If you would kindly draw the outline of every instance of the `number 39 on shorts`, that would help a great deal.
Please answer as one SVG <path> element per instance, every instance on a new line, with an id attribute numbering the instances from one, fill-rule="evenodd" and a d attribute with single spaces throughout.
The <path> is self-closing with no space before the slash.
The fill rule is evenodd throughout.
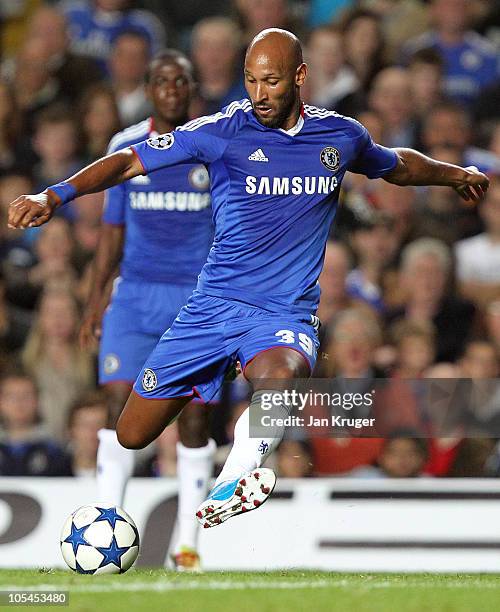
<path id="1" fill-rule="evenodd" d="M 279 343 L 290 344 L 294 344 L 298 342 L 299 345 L 308 355 L 313 356 L 315 352 L 315 346 L 313 340 L 305 333 L 301 332 L 297 334 L 297 339 L 295 332 L 291 330 L 282 329 L 276 332 L 274 336 L 280 337 Z"/>

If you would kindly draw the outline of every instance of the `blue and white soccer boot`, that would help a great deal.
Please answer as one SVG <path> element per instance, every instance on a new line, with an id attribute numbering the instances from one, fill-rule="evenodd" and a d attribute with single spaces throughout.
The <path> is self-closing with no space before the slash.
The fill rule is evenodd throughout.
<path id="1" fill-rule="evenodd" d="M 232 517 L 258 508 L 269 498 L 276 484 L 276 477 L 272 469 L 265 468 L 258 468 L 234 480 L 221 482 L 212 489 L 207 498 L 199 507 L 196 516 L 203 528 L 209 528 L 220 524 Z"/>

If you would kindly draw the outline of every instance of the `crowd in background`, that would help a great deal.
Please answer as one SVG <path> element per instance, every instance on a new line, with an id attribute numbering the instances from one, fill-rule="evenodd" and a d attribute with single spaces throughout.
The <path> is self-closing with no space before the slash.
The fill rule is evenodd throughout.
<path id="1" fill-rule="evenodd" d="M 415 379 L 496 379 L 500 371 L 500 8 L 495 0 L 212 0 L 201 4 L 193 0 L 96 0 L 42 3 L 36 0 L 20 0 L 1 4 L 0 109 L 0 475 L 92 475 L 95 470 L 98 430 L 107 424 L 108 398 L 96 385 L 96 354 L 82 351 L 76 340 L 81 313 L 88 291 L 90 263 L 98 241 L 103 194 L 87 195 L 67 206 L 49 224 L 21 232 L 6 228 L 7 205 L 20 194 L 35 193 L 70 176 L 75 170 L 105 154 L 110 138 L 118 131 L 149 116 L 151 109 L 142 87 L 148 63 L 155 51 L 166 46 L 181 49 L 193 60 L 198 87 L 190 115 L 211 114 L 233 100 L 245 97 L 242 67 L 245 47 L 255 34 L 266 27 L 289 28 L 302 39 L 310 74 L 302 93 L 305 102 L 358 118 L 377 142 L 392 147 L 414 147 L 442 161 L 475 166 L 491 176 L 491 188 L 479 206 L 470 206 L 446 187 L 406 188 L 352 174 L 346 176 L 321 278 L 321 344 L 315 377 Z M 463 434 L 425 439 L 419 429 L 395 429 L 385 437 L 286 437 L 272 461 L 282 476 L 347 475 L 354 477 L 479 476 L 499 475 L 497 437 L 464 438 Z M 225 393 L 223 405 L 213 410 L 213 434 L 219 445 L 219 460 L 222 464 L 237 417 L 248 404 L 245 391 Z M 175 475 L 175 430 L 171 426 L 137 465 L 139 475 Z"/>

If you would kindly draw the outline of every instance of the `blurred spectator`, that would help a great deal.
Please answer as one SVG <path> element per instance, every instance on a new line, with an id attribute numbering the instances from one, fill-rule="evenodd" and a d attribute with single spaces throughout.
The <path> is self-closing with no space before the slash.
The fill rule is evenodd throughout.
<path id="1" fill-rule="evenodd" d="M 345 378 L 371 378 L 379 374 L 373 367 L 374 349 L 381 344 L 381 330 L 375 317 L 367 316 L 365 311 L 354 308 L 349 308 L 339 314 L 334 322 L 332 331 L 328 334 L 330 339 L 327 348 L 328 360 L 325 364 L 325 377 L 332 377 L 339 376 Z"/>
<path id="2" fill-rule="evenodd" d="M 399 245 L 397 236 L 393 231 L 393 220 L 386 214 L 367 209 L 365 213 L 357 216 L 357 223 L 350 234 L 350 243 L 357 258 L 357 265 L 348 275 L 346 281 L 346 290 L 350 296 L 366 303 L 378 312 L 382 312 L 385 308 L 382 289 L 382 276 L 387 267 L 393 260 Z"/>
<path id="3" fill-rule="evenodd" d="M 9 303 L 6 298 L 6 288 L 3 274 L 0 268 L 0 368 L 4 365 L 3 360 L 12 359 L 12 355 L 24 345 L 32 323 L 31 312 L 17 307 Z"/>
<path id="4" fill-rule="evenodd" d="M 488 339 L 492 342 L 495 347 L 497 355 L 500 359 L 500 300 L 496 299 L 489 302 L 485 308 L 485 326 Z"/>
<path id="5" fill-rule="evenodd" d="M 456 456 L 448 472 L 448 476 L 462 478 L 466 477 L 479 478 L 489 477 L 494 475 L 498 477 L 498 473 L 492 472 L 492 459 L 495 460 L 494 453 L 497 440 L 490 438 L 469 438 L 462 441 L 457 451 Z"/>
<path id="6" fill-rule="evenodd" d="M 406 246 L 402 252 L 400 273 L 402 287 L 406 294 L 404 306 L 388 314 L 388 322 L 393 321 L 403 316 L 410 321 L 433 323 L 437 331 L 437 361 L 454 361 L 461 355 L 468 336 L 472 328 L 475 310 L 472 304 L 453 295 L 448 286 L 451 269 L 451 257 L 448 247 L 441 241 L 430 238 L 420 238 Z"/>
<path id="7" fill-rule="evenodd" d="M 27 39 L 16 57 L 12 82 L 15 99 L 22 117 L 23 133 L 31 136 L 37 114 L 52 104 L 66 101 L 60 89 L 59 83 L 53 76 L 50 70 L 50 49 L 46 41 L 39 39 Z"/>
<path id="8" fill-rule="evenodd" d="M 479 305 L 483 305 L 495 298 L 500 296 L 500 178 L 492 179 L 490 187 L 479 209 L 481 217 L 484 223 L 485 232 L 458 242 L 455 247 L 455 253 L 457 265 L 457 277 L 461 294 Z"/>
<path id="9" fill-rule="evenodd" d="M 341 12 L 355 4 L 355 0 L 312 0 L 309 2 L 308 25 L 312 28 L 320 27 L 329 24 L 343 14 Z"/>
<path id="10" fill-rule="evenodd" d="M 313 457 L 314 475 L 319 476 L 324 476 L 341 475 L 360 467 L 373 464 L 378 456 L 383 443 L 383 439 L 379 438 L 333 437 L 312 437 L 311 442 L 313 449 Z"/>
<path id="11" fill-rule="evenodd" d="M 244 42 L 246 46 L 253 38 L 257 34 L 261 31 L 268 28 L 282 28 L 292 31 L 300 38 L 301 34 L 300 27 L 300 23 L 293 22 L 290 8 L 291 4 L 286 0 L 235 0 L 236 11 L 244 33 Z"/>
<path id="12" fill-rule="evenodd" d="M 86 3 L 71 1 L 64 5 L 65 14 L 68 21 L 72 48 L 75 53 L 88 56 L 97 60 L 102 70 L 106 70 L 106 64 L 109 57 L 113 43 L 120 34 L 127 31 L 135 31 L 146 37 L 149 42 L 151 52 L 154 53 L 165 44 L 165 30 L 160 21 L 149 11 L 130 9 L 131 0 L 90 0 Z"/>
<path id="13" fill-rule="evenodd" d="M 419 322 L 414 322 L 402 320 L 394 325 L 391 331 L 391 336 L 396 348 L 396 363 L 392 375 L 404 379 L 415 379 L 420 378 L 423 374 L 434 362 L 436 349 L 435 344 L 435 330 L 431 323 Z"/>
<path id="14" fill-rule="evenodd" d="M 0 476 L 67 476 L 71 474 L 69 458 L 64 452 L 51 438 L 41 422 L 38 410 L 38 398 L 36 386 L 31 378 L 19 372 L 7 375 L 0 381 Z"/>
<path id="15" fill-rule="evenodd" d="M 480 340 L 474 340 L 467 343 L 462 357 L 460 360 L 460 366 L 463 376 L 474 380 L 487 379 L 496 379 L 499 373 L 499 360 L 494 346 L 491 342 Z"/>
<path id="16" fill-rule="evenodd" d="M 314 105 L 331 109 L 335 109 L 339 103 L 354 93 L 360 86 L 352 68 L 346 65 L 343 47 L 343 35 L 340 29 L 332 26 L 323 26 L 311 31 L 306 49 L 306 55 L 309 71 L 305 86 L 308 92 L 306 98 Z"/>
<path id="17" fill-rule="evenodd" d="M 107 148 L 112 136 L 121 130 L 120 120 L 117 103 L 112 88 L 105 84 L 96 84 L 86 90 L 80 101 L 79 110 L 80 126 L 82 131 L 83 151 L 86 160 L 91 162 L 106 154 Z"/>
<path id="18" fill-rule="evenodd" d="M 72 232 L 75 245 L 75 253 L 73 259 L 76 269 L 81 276 L 87 264 L 92 260 L 99 238 L 104 196 L 103 192 L 99 192 L 81 196 L 75 199 L 73 203 L 76 214 L 76 219 L 73 225 Z"/>
<path id="19" fill-rule="evenodd" d="M 21 116 L 12 89 L 4 80 L 0 80 L 0 173 L 12 170 L 15 166 L 18 170 L 21 166 L 29 167 L 29 163 L 23 159 L 20 139 L 21 135 Z"/>
<path id="20" fill-rule="evenodd" d="M 43 191 L 47 186 L 58 183 L 74 173 L 81 168 L 82 163 L 77 154 L 78 142 L 77 126 L 75 117 L 67 107 L 60 105 L 54 105 L 39 113 L 36 121 L 33 139 L 33 147 L 40 160 L 34 167 L 35 192 Z"/>
<path id="21" fill-rule="evenodd" d="M 428 448 L 426 440 L 418 436 L 418 432 L 413 432 L 401 430 L 393 432 L 389 438 L 385 440 L 376 462 L 377 466 L 372 466 L 360 467 L 346 475 L 350 477 L 367 478 L 415 478 L 423 475 L 423 469 L 427 460 L 428 454 Z"/>
<path id="22" fill-rule="evenodd" d="M 48 60 L 50 72 L 57 83 L 59 93 L 73 103 L 77 101 L 86 87 L 102 79 L 104 75 L 96 62 L 89 58 L 73 54 L 69 49 L 70 40 L 68 33 L 68 26 L 64 14 L 55 7 L 43 3 L 33 14 L 28 22 L 26 37 L 32 40 L 40 40 L 48 49 Z"/>
<path id="23" fill-rule="evenodd" d="M 443 100 L 443 61 L 440 55 L 436 50 L 425 48 L 414 53 L 410 58 L 408 70 L 412 104 L 414 113 L 418 120 L 422 120 L 432 109 L 435 106 Z"/>
<path id="24" fill-rule="evenodd" d="M 69 446 L 71 461 L 72 474 L 79 477 L 90 476 L 95 476 L 97 461 L 98 438 L 97 431 L 107 426 L 109 409 L 107 396 L 102 392 L 96 391 L 87 394 L 78 399 L 71 409 L 68 420 Z"/>
<path id="25" fill-rule="evenodd" d="M 457 148 L 461 152 L 463 165 L 474 165 L 484 172 L 500 173 L 500 158 L 493 153 L 476 147 L 471 146 L 473 128 L 471 116 L 459 105 L 448 102 L 443 102 L 432 109 L 424 119 L 422 126 L 421 138 L 424 151 L 440 146 Z"/>
<path id="26" fill-rule="evenodd" d="M 150 49 L 147 37 L 137 32 L 131 31 L 120 34 L 114 42 L 109 59 L 109 69 L 112 87 L 114 91 L 119 112 L 120 121 L 125 127 L 143 120 L 151 114 L 152 108 L 146 96 L 144 83 L 150 57 Z"/>
<path id="27" fill-rule="evenodd" d="M 499 76 L 497 52 L 487 39 L 468 29 L 471 17 L 470 8 L 471 3 L 467 0 L 432 0 L 430 8 L 434 29 L 407 43 L 405 50 L 407 55 L 419 49 L 432 47 L 440 52 L 445 64 L 445 85 L 447 94 L 455 100 L 465 104 L 471 104 L 478 96 L 481 90 L 491 84 Z"/>
<path id="28" fill-rule="evenodd" d="M 376 112 L 382 120 L 384 125 L 384 140 L 382 144 L 389 147 L 409 147 L 413 145 L 415 138 L 415 124 L 413 115 L 414 109 L 410 86 L 410 75 L 407 70 L 396 67 L 389 67 L 379 72 L 373 81 L 369 96 L 370 108 Z"/>
<path id="29" fill-rule="evenodd" d="M 244 85 L 240 54 L 241 50 L 240 32 L 237 26 L 231 19 L 224 17 L 211 17 L 199 21 L 193 29 L 191 43 L 191 55 L 194 65 L 199 86 L 199 92 L 200 98 L 196 114 L 209 114 L 217 112 L 224 106 L 235 100 L 247 97 Z"/>
<path id="30" fill-rule="evenodd" d="M 384 41 L 381 28 L 381 20 L 375 12 L 363 9 L 355 9 L 347 13 L 341 24 L 345 39 L 345 51 L 347 62 L 353 69 L 361 85 L 362 91 L 366 94 L 371 87 L 372 81 L 375 76 L 385 65 L 384 56 Z"/>
<path id="31" fill-rule="evenodd" d="M 42 297 L 35 322 L 22 353 L 23 366 L 34 378 L 40 391 L 40 409 L 52 435 L 63 441 L 66 434 L 67 415 L 76 398 L 94 386 L 95 378 L 91 359 L 87 353 L 80 350 L 77 341 L 77 330 L 79 318 L 79 310 L 73 295 L 67 290 L 60 288 L 46 289 Z"/>
<path id="32" fill-rule="evenodd" d="M 280 444 L 277 451 L 277 474 L 282 477 L 287 478 L 303 478 L 311 475 L 313 469 L 312 458 L 312 450 L 309 442 L 296 440 L 284 439 Z"/>

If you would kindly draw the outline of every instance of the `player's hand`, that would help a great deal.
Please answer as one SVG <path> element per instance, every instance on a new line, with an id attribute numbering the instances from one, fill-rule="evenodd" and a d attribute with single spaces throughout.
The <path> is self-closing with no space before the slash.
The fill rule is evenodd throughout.
<path id="1" fill-rule="evenodd" d="M 477 167 L 473 166 L 464 168 L 465 176 L 463 181 L 461 184 L 454 186 L 455 191 L 466 201 L 476 202 L 484 196 L 489 186 L 489 178 L 483 173 L 479 171 Z"/>
<path id="2" fill-rule="evenodd" d="M 79 332 L 79 341 L 80 347 L 84 350 L 91 349 L 100 338 L 102 331 L 102 313 L 100 308 L 94 307 L 86 309 Z"/>
<path id="3" fill-rule="evenodd" d="M 24 195 L 19 197 L 10 204 L 8 210 L 8 227 L 14 229 L 25 229 L 29 227 L 37 227 L 47 222 L 53 215 L 57 207 L 58 201 L 54 195 L 47 193 L 42 193 L 34 195 Z"/>

